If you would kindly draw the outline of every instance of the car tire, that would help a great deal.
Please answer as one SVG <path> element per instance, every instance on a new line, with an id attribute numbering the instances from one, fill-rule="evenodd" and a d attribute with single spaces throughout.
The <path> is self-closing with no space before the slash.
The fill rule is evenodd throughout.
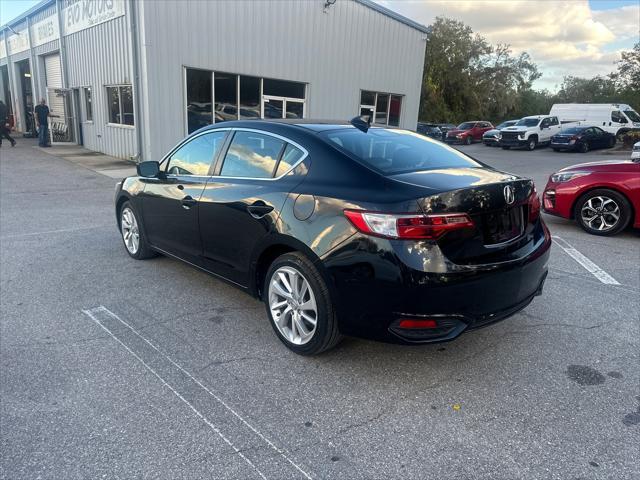
<path id="1" fill-rule="evenodd" d="M 527 145 L 527 149 L 530 151 L 532 151 L 536 149 L 538 143 L 536 138 L 535 137 L 531 137 L 528 141 Z"/>
<path id="2" fill-rule="evenodd" d="M 472 136 L 470 135 L 466 137 L 464 143 L 467 145 L 471 145 L 473 140 Z"/>
<path id="3" fill-rule="evenodd" d="M 596 189 L 585 194 L 579 198 L 574 207 L 574 216 L 579 225 L 587 232 L 594 235 L 607 236 L 614 235 L 626 228 L 631 219 L 631 208 L 627 199 L 621 194 L 615 191 L 607 189 Z M 603 208 L 610 213 L 602 215 L 598 212 L 598 208 Z M 617 214 L 617 219 L 613 220 Z"/>
<path id="4" fill-rule="evenodd" d="M 586 142 L 582 142 L 579 147 L 579 152 L 582 153 L 587 153 L 589 150 L 590 149 L 588 143 Z"/>
<path id="5" fill-rule="evenodd" d="M 159 255 L 149 246 L 141 224 L 140 218 L 130 202 L 126 201 L 121 207 L 119 215 L 119 227 L 125 248 L 128 254 L 134 259 L 141 260 L 151 258 Z"/>
<path id="6" fill-rule="evenodd" d="M 279 257 L 270 265 L 265 279 L 263 298 L 270 322 L 276 334 L 286 347 L 299 355 L 315 355 L 334 347 L 342 338 L 338 328 L 338 321 L 328 286 L 322 275 L 310 260 L 299 252 L 285 254 Z"/>
<path id="7" fill-rule="evenodd" d="M 615 147 L 616 143 L 616 139 L 615 137 L 611 137 L 608 143 L 608 148 L 612 148 Z"/>
<path id="8" fill-rule="evenodd" d="M 562 149 L 554 148 L 553 147 L 553 151 L 556 152 L 560 152 L 561 150 Z"/>
<path id="9" fill-rule="evenodd" d="M 504 150 L 508 150 L 512 147 L 508 146 L 502 146 L 501 148 Z"/>

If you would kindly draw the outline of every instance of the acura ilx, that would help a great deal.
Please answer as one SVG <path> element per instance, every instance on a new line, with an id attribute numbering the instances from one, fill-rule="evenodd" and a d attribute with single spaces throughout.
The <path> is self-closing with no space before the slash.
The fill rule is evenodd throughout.
<path id="1" fill-rule="evenodd" d="M 128 254 L 137 260 L 163 254 L 183 260 L 241 288 L 265 303 L 267 316 L 278 338 L 290 349 L 299 354 L 316 354 L 334 346 L 344 334 L 405 344 L 451 340 L 463 332 L 494 323 L 526 307 L 541 292 L 547 273 L 551 237 L 540 215 L 540 203 L 532 180 L 496 170 L 442 143 L 410 131 L 372 126 L 359 117 L 348 123 L 265 121 L 231 121 L 205 127 L 185 138 L 161 160 L 143 162 L 137 165 L 137 176 L 126 178 L 116 186 L 115 206 L 118 224 Z"/>

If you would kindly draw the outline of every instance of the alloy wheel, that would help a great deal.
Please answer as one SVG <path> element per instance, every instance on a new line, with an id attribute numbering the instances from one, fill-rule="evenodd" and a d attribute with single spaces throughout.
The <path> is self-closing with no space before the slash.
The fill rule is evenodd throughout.
<path id="1" fill-rule="evenodd" d="M 587 200 L 583 205 L 581 209 L 581 218 L 585 225 L 594 230 L 600 231 L 604 232 L 613 229 L 619 222 L 621 212 L 618 204 L 611 198 L 604 196 L 596 196 Z"/>
<path id="2" fill-rule="evenodd" d="M 138 224 L 135 215 L 129 207 L 123 209 L 121 216 L 121 230 L 124 242 L 127 249 L 134 256 L 138 251 L 140 242 L 140 236 Z"/>
<path id="3" fill-rule="evenodd" d="M 309 342 L 316 331 L 318 316 L 317 306 L 314 293 L 307 279 L 295 268 L 288 266 L 283 266 L 274 272 L 270 280 L 268 295 L 270 312 L 278 330 L 285 339 L 296 345 L 303 345 Z"/>

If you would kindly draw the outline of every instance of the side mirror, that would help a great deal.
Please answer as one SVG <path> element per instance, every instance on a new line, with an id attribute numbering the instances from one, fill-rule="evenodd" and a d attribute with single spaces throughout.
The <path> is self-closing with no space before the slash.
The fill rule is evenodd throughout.
<path id="1" fill-rule="evenodd" d="M 149 178 L 155 178 L 159 176 L 160 170 L 160 164 L 156 161 L 145 161 L 137 164 L 136 168 L 138 176 Z"/>

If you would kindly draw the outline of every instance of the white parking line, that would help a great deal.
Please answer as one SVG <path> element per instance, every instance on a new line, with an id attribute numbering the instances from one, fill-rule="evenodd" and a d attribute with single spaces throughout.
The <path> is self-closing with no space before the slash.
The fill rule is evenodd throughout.
<path id="1" fill-rule="evenodd" d="M 52 230 L 19 234 L 13 234 L 2 236 L 1 235 L 0 240 L 33 236 L 38 236 L 50 234 L 65 233 L 97 229 L 109 227 L 111 225 L 98 225 L 94 226 L 78 227 L 64 229 Z"/>
<path id="2" fill-rule="evenodd" d="M 557 236 L 552 236 L 553 239 L 558 246 L 565 252 L 600 281 L 605 284 L 616 285 L 620 285 L 619 282 L 571 245 L 565 240 Z"/>
<path id="3" fill-rule="evenodd" d="M 202 418 L 243 458 L 264 478 L 263 474 L 216 428 L 205 419 L 203 415 L 198 412 L 154 371 L 146 365 L 144 361 L 127 347 L 108 330 L 105 326 L 100 323 L 95 314 L 98 313 L 103 313 L 118 321 L 125 326 L 189 378 L 213 398 L 243 424 L 304 476 L 307 480 L 312 480 L 310 474 L 305 471 L 288 456 L 285 451 L 277 446 L 257 429 L 247 421 L 236 411 L 217 395 L 195 378 L 191 374 L 133 327 L 102 305 L 92 309 L 82 311 L 97 323 L 156 375 L 160 380 L 186 403 Z"/>
<path id="4" fill-rule="evenodd" d="M 96 309 L 86 310 L 81 311 L 88 316 L 121 345 L 149 371 L 160 380 L 160 382 L 172 392 L 194 412 L 199 417 L 216 433 L 243 459 L 259 474 L 262 479 L 267 480 L 263 473 L 219 430 L 212 422 L 199 411 L 187 400 L 167 382 L 151 367 L 139 356 L 119 339 L 107 328 L 101 323 L 95 315 L 100 307 Z"/>

